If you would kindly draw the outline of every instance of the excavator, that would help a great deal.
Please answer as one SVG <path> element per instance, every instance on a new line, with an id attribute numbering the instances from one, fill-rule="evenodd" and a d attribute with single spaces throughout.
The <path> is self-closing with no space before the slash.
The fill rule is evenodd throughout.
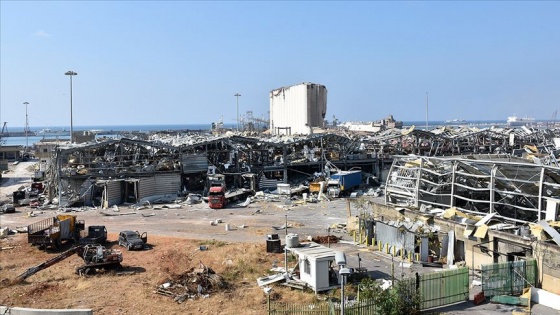
<path id="1" fill-rule="evenodd" d="M 75 254 L 83 258 L 84 264 L 76 268 L 75 272 L 79 275 L 82 276 L 88 275 L 94 273 L 96 269 L 106 269 L 119 267 L 122 260 L 122 253 L 120 250 L 108 249 L 101 245 L 97 244 L 88 244 L 75 246 L 54 257 L 49 259 L 42 263 L 27 269 L 27 270 L 15 278 L 14 282 L 20 282 L 36 273 L 49 267 Z"/>

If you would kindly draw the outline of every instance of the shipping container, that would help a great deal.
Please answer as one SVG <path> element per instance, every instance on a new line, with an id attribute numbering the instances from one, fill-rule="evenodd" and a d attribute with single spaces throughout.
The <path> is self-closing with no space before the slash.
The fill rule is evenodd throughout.
<path id="1" fill-rule="evenodd" d="M 340 171 L 330 176 L 330 180 L 336 180 L 339 182 L 340 190 L 345 191 L 350 190 L 360 185 L 362 179 L 361 170 L 355 170 L 351 171 Z"/>

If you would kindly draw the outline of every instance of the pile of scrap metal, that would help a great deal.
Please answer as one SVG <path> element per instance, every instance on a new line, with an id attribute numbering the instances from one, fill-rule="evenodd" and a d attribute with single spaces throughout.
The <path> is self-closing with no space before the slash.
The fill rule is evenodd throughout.
<path id="1" fill-rule="evenodd" d="M 188 299 L 194 299 L 198 297 L 205 298 L 209 296 L 209 294 L 227 288 L 228 286 L 223 277 L 217 274 L 210 268 L 200 263 L 199 268 L 192 268 L 187 272 L 175 276 L 171 279 L 159 285 L 154 293 L 172 297 L 176 302 L 181 303 Z"/>
<path id="2" fill-rule="evenodd" d="M 418 155 L 433 156 L 466 154 L 473 153 L 478 154 L 511 153 L 515 150 L 523 149 L 526 144 L 533 144 L 542 149 L 543 153 L 552 153 L 554 150 L 557 157 L 560 140 L 560 129 L 543 129 L 529 128 L 524 126 L 519 128 L 508 128 L 492 127 L 480 129 L 476 127 L 462 126 L 455 127 L 449 126 L 440 126 L 428 131 L 415 128 L 413 125 L 407 129 L 390 129 L 367 135 L 363 138 L 366 143 L 374 143 L 375 150 L 380 156 L 391 155 L 420 154 Z"/>

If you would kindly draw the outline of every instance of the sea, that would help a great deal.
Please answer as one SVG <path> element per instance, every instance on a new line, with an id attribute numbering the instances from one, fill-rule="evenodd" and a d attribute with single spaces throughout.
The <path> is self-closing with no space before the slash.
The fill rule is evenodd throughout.
<path id="1" fill-rule="evenodd" d="M 94 131 L 98 138 L 107 137 L 118 138 L 120 132 L 126 131 L 135 132 L 172 131 L 183 130 L 210 131 L 212 127 L 212 122 L 205 124 L 180 124 L 158 125 L 120 125 L 74 126 L 74 131 Z M 29 130 L 34 134 L 27 137 L 23 136 L 1 137 L 1 145 L 11 146 L 14 145 L 30 146 L 39 141 L 44 139 L 65 141 L 69 140 L 69 126 L 40 126 L 36 127 L 30 127 Z M 462 125 L 475 126 L 483 128 L 494 126 L 506 126 L 505 120 L 477 120 L 475 121 L 468 121 L 457 124 L 451 124 L 444 121 L 427 121 L 428 128 L 432 128 L 444 125 L 451 126 Z M 403 129 L 414 125 L 420 129 L 426 129 L 426 121 L 403 121 Z M 223 124 L 223 128 L 236 129 L 236 123 L 228 124 Z M 8 131 L 10 132 L 24 132 L 23 127 L 17 127 Z"/>

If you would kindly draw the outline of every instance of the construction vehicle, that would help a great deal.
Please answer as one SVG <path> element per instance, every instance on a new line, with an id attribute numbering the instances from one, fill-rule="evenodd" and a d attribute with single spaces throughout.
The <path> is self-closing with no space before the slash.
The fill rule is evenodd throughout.
<path id="1" fill-rule="evenodd" d="M 84 264 L 76 268 L 75 272 L 79 275 L 88 275 L 94 273 L 98 269 L 105 269 L 119 267 L 122 260 L 122 252 L 118 250 L 108 249 L 98 244 L 88 244 L 75 246 L 44 262 L 28 269 L 24 272 L 16 277 L 15 281 L 20 282 L 34 274 L 51 266 L 67 258 L 76 254 L 82 258 L 84 262 Z"/>
<path id="2" fill-rule="evenodd" d="M 252 195 L 254 195 L 257 189 L 257 178 L 256 174 L 250 173 L 244 173 L 246 174 L 235 175 L 236 183 L 240 187 L 232 189 L 226 189 L 225 175 L 217 174 L 209 177 L 209 186 L 208 203 L 210 208 L 215 209 L 220 209 L 225 207 L 231 201 L 240 199 Z"/>
<path id="3" fill-rule="evenodd" d="M 84 230 L 85 224 L 83 220 L 77 220 L 76 215 L 58 215 L 58 216 L 45 219 L 28 226 L 28 243 L 45 247 L 45 249 L 50 246 L 59 249 L 63 241 L 79 241 L 80 231 Z"/>
<path id="4" fill-rule="evenodd" d="M 90 244 L 102 244 L 106 242 L 107 240 L 107 230 L 105 226 L 89 226 L 88 229 L 88 233 L 86 237 L 80 238 L 79 243 L 79 244 L 83 245 Z"/>

